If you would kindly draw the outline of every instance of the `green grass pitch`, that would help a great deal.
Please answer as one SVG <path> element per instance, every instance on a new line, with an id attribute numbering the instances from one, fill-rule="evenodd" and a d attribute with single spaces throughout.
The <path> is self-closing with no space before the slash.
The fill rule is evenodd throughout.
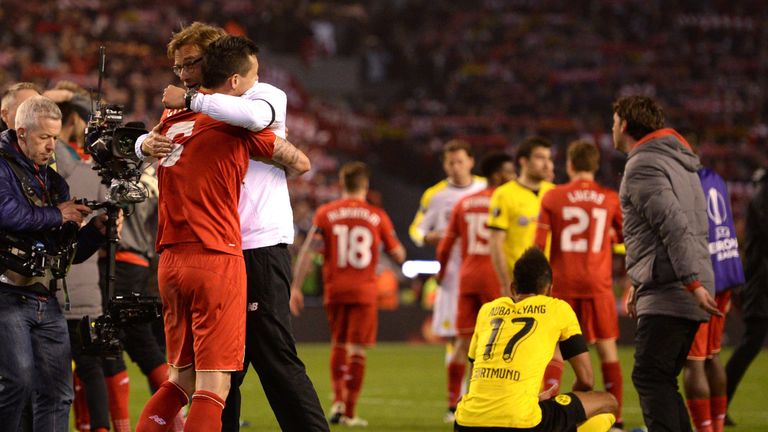
<path id="1" fill-rule="evenodd" d="M 444 347 L 439 345 L 412 345 L 401 343 L 380 344 L 369 351 L 365 378 L 357 415 L 369 420 L 369 428 L 363 429 L 371 432 L 384 431 L 451 431 L 452 427 L 441 422 L 446 408 L 445 397 Z M 726 428 L 727 432 L 755 432 L 768 430 L 768 357 L 763 350 L 746 375 L 731 406 L 731 414 L 738 425 L 733 428 Z M 241 417 L 250 422 L 250 426 L 242 431 L 280 431 L 263 394 L 256 374 L 251 369 L 243 385 L 243 405 Z M 298 348 L 318 393 L 326 413 L 331 403 L 331 392 L 328 369 L 329 344 L 300 344 Z M 624 378 L 624 410 L 625 424 L 629 428 L 643 424 L 637 396 L 630 379 L 634 347 L 624 346 L 619 349 Z M 149 396 L 145 379 L 134 365 L 130 363 L 132 425 L 135 429 L 137 416 Z M 568 389 L 573 378 L 567 366 L 563 386 Z M 596 388 L 600 388 L 602 383 L 599 366 L 595 363 Z M 731 351 L 727 349 L 723 354 L 723 360 L 727 361 Z M 340 426 L 334 426 L 331 430 L 345 430 Z"/>

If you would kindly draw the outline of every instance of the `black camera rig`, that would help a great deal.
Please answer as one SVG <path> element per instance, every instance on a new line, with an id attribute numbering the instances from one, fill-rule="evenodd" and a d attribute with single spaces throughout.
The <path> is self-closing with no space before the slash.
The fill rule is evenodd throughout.
<path id="1" fill-rule="evenodd" d="M 86 130 L 86 152 L 92 155 L 96 170 L 109 190 L 106 202 L 84 201 L 79 202 L 93 209 L 104 209 L 107 215 L 106 234 L 108 242 L 107 251 L 105 290 L 102 294 L 109 299 L 103 315 L 93 319 L 88 316 L 83 317 L 79 326 L 84 352 L 105 357 L 116 357 L 121 355 L 122 347 L 120 340 L 121 328 L 127 325 L 150 321 L 161 317 L 161 303 L 157 297 L 143 296 L 137 293 L 127 296 L 114 296 L 115 270 L 115 257 L 118 243 L 117 222 L 121 210 L 147 199 L 147 190 L 140 181 L 142 171 L 141 162 L 134 152 L 134 145 L 137 138 L 148 132 L 142 127 L 122 127 L 123 115 L 122 107 L 117 105 L 101 104 L 101 93 L 102 81 L 105 69 L 105 49 L 102 45 L 100 52 L 97 108 L 88 123 Z"/>
<path id="2" fill-rule="evenodd" d="M 105 66 L 105 49 L 102 45 L 99 52 L 99 74 L 96 110 L 89 120 L 85 133 L 85 151 L 91 155 L 94 162 L 94 168 L 102 179 L 102 183 L 110 189 L 106 200 L 118 204 L 130 204 L 144 201 L 147 197 L 147 193 L 140 181 L 142 170 L 142 162 L 135 153 L 134 146 L 137 139 L 148 132 L 140 122 L 132 123 L 122 126 L 123 118 L 123 107 L 118 105 L 101 103 L 101 89 Z"/>
<path id="3" fill-rule="evenodd" d="M 45 276 L 46 271 L 50 270 L 54 279 L 60 279 L 65 277 L 75 256 L 78 226 L 75 222 L 68 222 L 59 227 L 52 229 L 43 236 L 33 236 L 18 232 L 7 232 L 0 229 L 0 273 L 10 270 L 23 276 L 30 277 L 40 277 Z"/>

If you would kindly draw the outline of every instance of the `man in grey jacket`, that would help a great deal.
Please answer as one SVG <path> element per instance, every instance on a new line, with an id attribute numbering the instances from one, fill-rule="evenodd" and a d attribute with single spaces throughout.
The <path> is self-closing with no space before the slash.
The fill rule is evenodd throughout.
<path id="1" fill-rule="evenodd" d="M 614 103 L 613 141 L 616 149 L 629 154 L 620 189 L 621 208 L 624 215 L 624 237 L 627 251 L 626 262 L 628 274 L 632 282 L 628 307 L 631 316 L 638 318 L 635 360 L 632 378 L 639 395 L 644 418 L 649 431 L 692 431 L 685 403 L 677 388 L 677 377 L 681 371 L 699 324 L 708 320 L 710 314 L 720 314 L 713 299 L 714 277 L 708 250 L 708 228 L 706 202 L 697 172 L 700 167 L 699 160 L 683 137 L 672 129 L 664 128 L 664 115 L 660 106 L 650 98 L 639 96 L 622 97 Z"/>

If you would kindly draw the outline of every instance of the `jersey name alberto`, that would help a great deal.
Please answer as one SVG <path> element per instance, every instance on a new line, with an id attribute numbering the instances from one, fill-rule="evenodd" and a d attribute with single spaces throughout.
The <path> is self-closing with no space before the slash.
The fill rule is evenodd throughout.
<path id="1" fill-rule="evenodd" d="M 516 303 L 510 297 L 502 297 L 483 305 L 479 312 L 469 351 L 469 357 L 474 365 L 468 393 L 460 401 L 456 414 L 457 422 L 463 426 L 529 428 L 539 424 L 541 420 L 541 410 L 538 403 L 538 396 L 545 369 L 553 354 L 556 343 L 582 333 L 575 314 L 567 302 L 547 296 L 538 295 L 526 298 Z"/>
<path id="2" fill-rule="evenodd" d="M 505 231 L 506 235 L 504 246 L 504 250 L 509 270 L 511 274 L 515 263 L 525 250 L 534 244 L 535 236 L 541 201 L 544 194 L 555 186 L 548 182 L 542 182 L 538 194 L 521 185 L 516 181 L 510 181 L 496 189 L 492 195 L 488 220 L 488 227 Z"/>

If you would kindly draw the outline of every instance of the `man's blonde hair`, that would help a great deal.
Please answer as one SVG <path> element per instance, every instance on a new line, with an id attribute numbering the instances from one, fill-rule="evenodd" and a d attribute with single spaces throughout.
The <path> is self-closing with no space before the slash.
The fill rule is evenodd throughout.
<path id="1" fill-rule="evenodd" d="M 18 82 L 8 87 L 5 91 L 0 99 L 0 108 L 7 108 L 12 105 L 15 101 L 16 93 L 22 90 L 35 90 L 38 94 L 42 93 L 42 89 L 37 85 L 33 83 L 29 82 Z"/>
<path id="2" fill-rule="evenodd" d="M 173 59 L 176 51 L 185 45 L 196 45 L 203 51 L 210 43 L 227 34 L 222 28 L 199 22 L 195 22 L 190 25 L 181 29 L 179 32 L 173 34 L 171 41 L 167 44 L 167 55 L 169 59 Z"/>

